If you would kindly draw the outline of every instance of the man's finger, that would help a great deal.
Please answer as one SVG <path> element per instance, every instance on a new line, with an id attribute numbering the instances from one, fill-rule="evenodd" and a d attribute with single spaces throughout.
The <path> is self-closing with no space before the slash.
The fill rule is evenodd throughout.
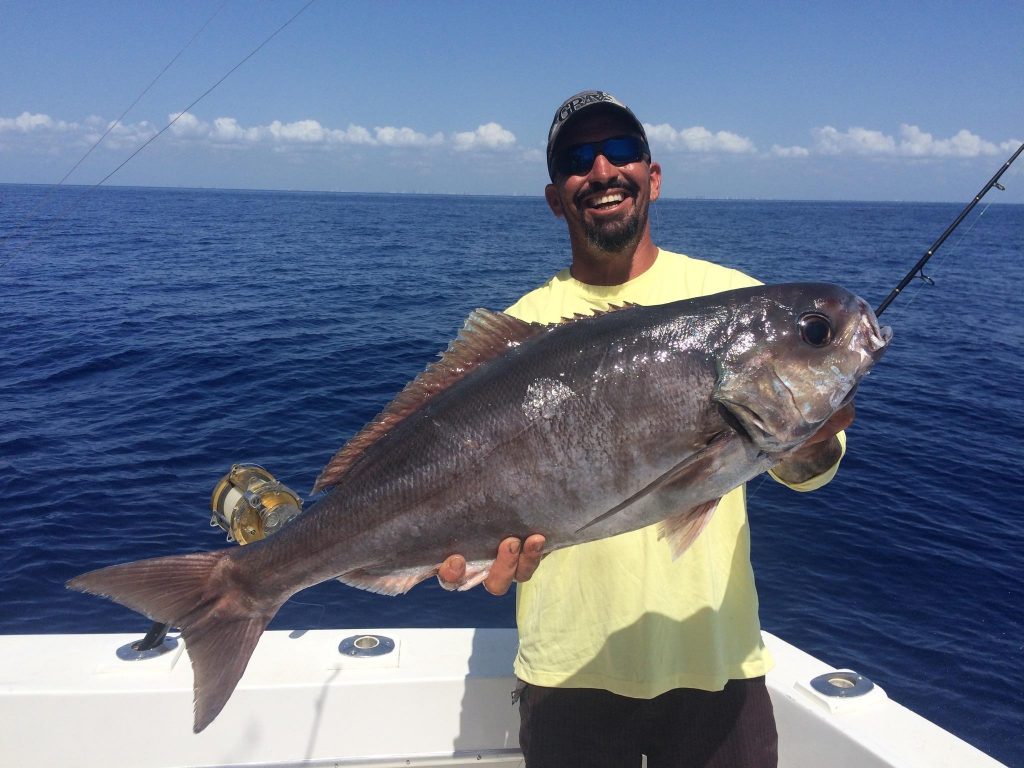
<path id="1" fill-rule="evenodd" d="M 451 556 L 444 561 L 438 571 L 437 577 L 441 586 L 448 591 L 452 591 L 458 588 L 465 579 L 466 566 L 466 562 L 463 556 L 457 554 Z"/>
<path id="2" fill-rule="evenodd" d="M 539 534 L 533 534 L 527 538 L 523 546 L 518 562 L 514 580 L 521 583 L 530 579 L 539 565 L 543 555 L 543 550 L 545 543 L 545 537 Z"/>
<path id="3" fill-rule="evenodd" d="M 521 546 L 521 541 L 513 536 L 502 541 L 499 547 L 497 555 L 491 566 L 488 576 L 483 583 L 485 589 L 493 595 L 498 596 L 504 595 L 509 589 L 515 578 Z"/>

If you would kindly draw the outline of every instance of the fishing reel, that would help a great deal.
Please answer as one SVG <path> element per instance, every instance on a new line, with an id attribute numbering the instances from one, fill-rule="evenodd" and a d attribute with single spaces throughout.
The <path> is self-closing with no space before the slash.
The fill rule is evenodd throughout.
<path id="1" fill-rule="evenodd" d="M 221 528 L 228 534 L 227 539 L 243 545 L 262 539 L 276 532 L 302 511 L 302 502 L 296 493 L 278 481 L 264 468 L 255 464 L 235 464 L 216 486 L 211 497 L 212 514 L 210 524 Z"/>

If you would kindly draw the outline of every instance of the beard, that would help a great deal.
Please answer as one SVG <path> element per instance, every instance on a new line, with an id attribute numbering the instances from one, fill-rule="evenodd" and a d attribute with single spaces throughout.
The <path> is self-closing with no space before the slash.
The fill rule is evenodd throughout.
<path id="1" fill-rule="evenodd" d="M 642 233 L 646 213 L 635 207 L 629 216 L 621 220 L 596 222 L 588 221 L 580 202 L 581 218 L 584 233 L 589 243 L 596 248 L 607 253 L 619 253 L 636 245 Z M 607 185 L 592 186 L 580 192 L 578 197 L 580 201 L 589 194 L 596 192 L 620 189 L 636 198 L 639 189 L 624 178 Z"/>
<path id="2" fill-rule="evenodd" d="M 641 228 L 640 216 L 638 211 L 634 211 L 627 219 L 621 221 L 604 223 L 600 225 L 592 223 L 584 223 L 585 233 L 589 242 L 598 249 L 610 253 L 618 253 L 637 243 L 639 239 Z"/>

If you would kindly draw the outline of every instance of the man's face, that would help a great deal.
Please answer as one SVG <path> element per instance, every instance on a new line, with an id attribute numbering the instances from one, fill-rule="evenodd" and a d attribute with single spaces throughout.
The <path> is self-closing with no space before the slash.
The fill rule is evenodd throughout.
<path id="1" fill-rule="evenodd" d="M 615 166 L 603 155 L 599 155 L 588 173 L 568 176 L 560 174 L 545 189 L 546 199 L 555 215 L 566 219 L 572 240 L 582 238 L 591 246 L 608 253 L 618 253 L 635 247 L 646 230 L 649 204 L 658 197 L 660 190 L 660 166 L 642 160 L 622 166 Z M 582 116 L 559 137 L 558 149 L 582 143 L 599 141 L 611 137 L 634 134 L 635 130 L 627 120 L 615 114 L 601 113 L 592 117 Z"/>

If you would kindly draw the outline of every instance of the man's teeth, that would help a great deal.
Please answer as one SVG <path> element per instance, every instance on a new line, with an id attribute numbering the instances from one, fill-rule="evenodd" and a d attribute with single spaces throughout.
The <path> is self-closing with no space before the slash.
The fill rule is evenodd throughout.
<path id="1" fill-rule="evenodd" d="M 597 198 L 591 203 L 595 207 L 612 204 L 616 204 L 626 199 L 622 193 L 610 193 Z"/>

